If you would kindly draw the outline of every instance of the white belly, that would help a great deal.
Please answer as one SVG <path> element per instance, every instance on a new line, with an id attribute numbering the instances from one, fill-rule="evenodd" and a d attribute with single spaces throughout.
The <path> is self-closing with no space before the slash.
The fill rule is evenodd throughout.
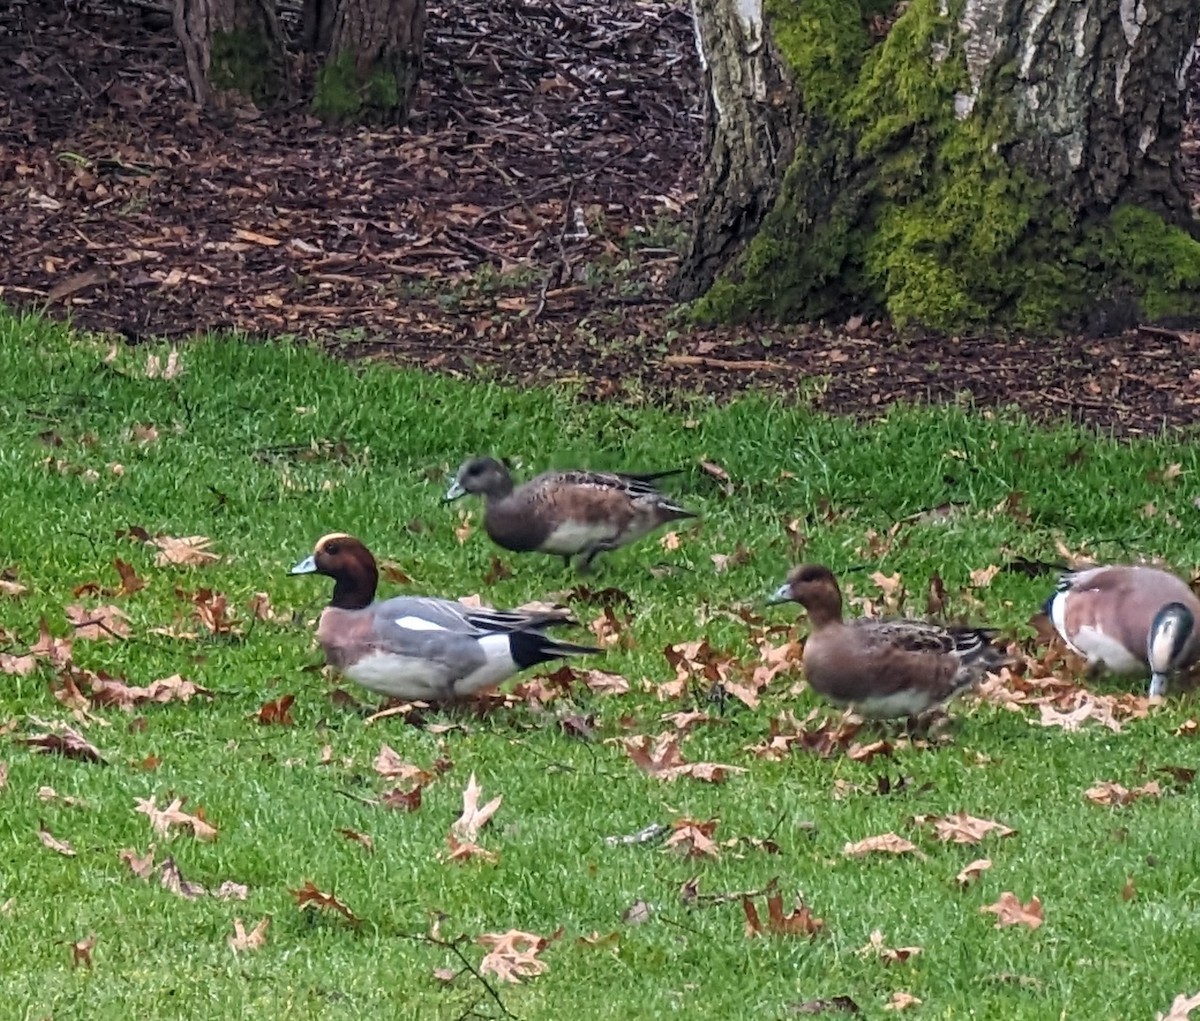
<path id="1" fill-rule="evenodd" d="M 590 523 L 567 521 L 560 525 L 549 534 L 540 548 L 545 552 L 562 556 L 572 555 L 588 548 L 596 543 L 609 541 L 617 537 L 618 531 L 613 525 L 605 523 Z"/>
<path id="2" fill-rule="evenodd" d="M 377 652 L 363 658 L 343 669 L 345 675 L 369 690 L 392 697 L 413 700 L 434 700 L 448 697 L 451 692 L 448 683 L 447 671 L 439 664 L 418 658 L 389 653 Z"/>
<path id="3" fill-rule="evenodd" d="M 889 695 L 868 697 L 851 703 L 851 708 L 861 716 L 874 719 L 886 719 L 921 715 L 934 704 L 926 693 L 918 691 L 900 691 Z"/>
<path id="4" fill-rule="evenodd" d="M 1072 642 L 1068 643 L 1075 651 L 1087 659 L 1090 665 L 1102 665 L 1109 671 L 1115 674 L 1134 674 L 1147 672 L 1148 667 L 1144 658 L 1133 653 L 1120 642 L 1100 629 L 1089 626 L 1085 626 L 1078 629 Z"/>

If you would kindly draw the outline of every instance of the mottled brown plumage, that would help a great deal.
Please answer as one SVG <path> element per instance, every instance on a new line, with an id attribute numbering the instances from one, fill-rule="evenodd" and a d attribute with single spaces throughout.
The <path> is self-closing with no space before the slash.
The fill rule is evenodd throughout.
<path id="1" fill-rule="evenodd" d="M 579 570 L 586 573 L 597 554 L 634 542 L 668 522 L 697 516 L 669 500 L 651 484 L 672 471 L 640 475 L 573 470 L 544 473 L 516 488 L 507 467 L 491 457 L 467 460 L 460 468 L 444 499 L 451 500 L 473 492 L 485 498 L 484 528 L 489 536 L 499 546 L 514 552 L 541 552 L 562 556 L 569 566 L 572 556 L 580 555 Z"/>
<path id="2" fill-rule="evenodd" d="M 995 631 L 968 627 L 945 627 L 911 619 L 861 619 L 844 622 L 841 591 L 832 572 L 824 565 L 808 564 L 795 568 L 786 583 L 773 593 L 770 602 L 797 601 L 806 608 L 812 629 L 802 655 L 805 674 L 814 690 L 835 704 L 874 718 L 914 717 L 940 705 L 999 665 L 1007 658 L 1005 652 L 990 643 Z"/>

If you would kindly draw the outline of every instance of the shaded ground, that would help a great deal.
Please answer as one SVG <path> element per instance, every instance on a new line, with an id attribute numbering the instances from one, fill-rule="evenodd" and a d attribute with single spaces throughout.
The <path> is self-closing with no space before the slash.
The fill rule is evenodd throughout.
<path id="1" fill-rule="evenodd" d="M 223 124 L 199 118 L 189 105 L 169 25 L 146 7 L 117 19 L 92 1 L 17 0 L 0 15 L 0 301 L 69 315 L 82 327 L 135 339 L 224 329 L 312 337 L 349 355 L 395 358 L 450 372 L 488 365 L 520 377 L 578 380 L 592 396 L 668 391 L 726 393 L 752 386 L 805 392 L 830 411 L 864 413 L 897 399 L 1017 403 L 1036 416 L 1069 417 L 1129 434 L 1200 420 L 1200 335 L 1147 329 L 1100 341 L 1022 342 L 983 337 L 898 343 L 882 324 L 848 322 L 837 329 L 689 330 L 672 316 L 666 290 L 684 237 L 698 177 L 701 117 L 697 66 L 687 5 L 635 0 L 435 4 L 430 10 L 428 72 L 418 112 L 406 131 L 332 132 L 300 109 L 268 118 L 244 109 Z M 1185 143 L 1200 196 L 1200 127 L 1193 122 Z M 1200 61 L 1192 76 L 1193 106 L 1200 118 Z"/>

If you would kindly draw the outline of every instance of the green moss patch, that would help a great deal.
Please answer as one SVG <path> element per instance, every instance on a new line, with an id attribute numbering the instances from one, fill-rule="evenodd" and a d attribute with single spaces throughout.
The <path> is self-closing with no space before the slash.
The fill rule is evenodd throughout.
<path id="1" fill-rule="evenodd" d="M 326 120 L 363 122 L 400 123 L 406 118 L 412 90 L 417 77 L 416 63 L 405 59 L 398 59 L 389 63 L 381 58 L 361 66 L 349 52 L 330 57 L 318 74 L 313 103 L 314 112 Z"/>
<path id="2" fill-rule="evenodd" d="M 1105 220 L 1082 222 L 1042 183 L 1000 155 L 1017 135 L 1003 101 L 1004 82 L 986 84 L 971 114 L 960 121 L 954 114 L 954 96 L 972 91 L 956 30 L 962 0 L 942 14 L 938 0 L 914 0 L 883 40 L 873 46 L 865 27 L 870 0 L 768 0 L 770 34 L 797 84 L 807 126 L 774 208 L 737 262 L 692 309 L 697 319 L 735 320 L 761 314 L 779 318 L 812 318 L 855 311 L 888 313 L 899 326 L 920 325 L 949 330 L 986 326 L 1045 333 L 1080 326 L 1099 301 L 1123 300 L 1145 317 L 1200 314 L 1200 243 L 1147 210 L 1122 206 Z"/>

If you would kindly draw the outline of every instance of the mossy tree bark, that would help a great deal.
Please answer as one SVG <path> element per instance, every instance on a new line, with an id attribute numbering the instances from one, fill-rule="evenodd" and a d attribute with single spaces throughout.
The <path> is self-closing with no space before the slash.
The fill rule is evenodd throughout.
<path id="1" fill-rule="evenodd" d="M 1184 193 L 1180 147 L 1186 73 L 1197 53 L 1200 4 L 1188 0 L 909 0 L 890 10 L 890 0 L 692 0 L 708 95 L 706 166 L 691 249 L 677 284 L 702 318 L 814 318 L 862 312 L 888 312 L 897 323 L 957 329 L 988 325 L 1046 332 L 1082 327 L 1105 331 L 1142 317 L 1200 314 L 1200 230 Z"/>
<path id="2" fill-rule="evenodd" d="M 176 33 L 182 45 L 190 91 L 194 100 L 203 105 L 221 105 L 229 95 L 245 95 L 260 104 L 270 104 L 291 94 L 283 38 L 271 0 L 173 0 L 173 16 Z"/>
<path id="3" fill-rule="evenodd" d="M 314 48 L 324 57 L 317 79 L 313 105 L 317 113 L 330 120 L 400 124 L 406 120 L 421 72 L 425 21 L 425 0 L 306 0 L 304 21 L 305 32 Z"/>

